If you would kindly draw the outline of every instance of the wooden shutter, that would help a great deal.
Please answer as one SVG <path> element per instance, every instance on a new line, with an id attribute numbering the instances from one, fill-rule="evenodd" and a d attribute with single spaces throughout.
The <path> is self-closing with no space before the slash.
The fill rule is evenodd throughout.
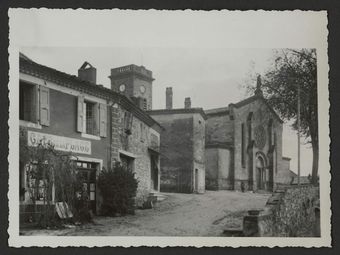
<path id="1" fill-rule="evenodd" d="M 94 135 L 95 135 L 99 136 L 100 134 L 100 105 L 101 104 L 97 103 L 93 105 L 94 109 L 93 107 L 94 121 Z"/>
<path id="2" fill-rule="evenodd" d="M 84 130 L 84 122 L 85 118 L 84 113 L 84 97 L 83 95 L 79 95 L 78 97 L 77 110 L 77 131 L 79 132 L 83 132 Z"/>
<path id="3" fill-rule="evenodd" d="M 40 86 L 40 124 L 42 125 L 49 126 L 50 122 L 50 110 L 49 93 L 49 89 L 43 86 Z"/>
<path id="4" fill-rule="evenodd" d="M 107 106 L 104 104 L 99 104 L 99 109 L 100 115 L 99 113 L 100 119 L 100 125 L 99 123 L 100 129 L 100 136 L 102 137 L 106 137 L 107 135 Z"/>
<path id="5" fill-rule="evenodd" d="M 36 85 L 33 87 L 32 100 L 31 117 L 32 122 L 36 123 L 40 120 L 39 119 L 40 106 L 38 102 L 39 94 L 39 87 L 40 86 Z"/>

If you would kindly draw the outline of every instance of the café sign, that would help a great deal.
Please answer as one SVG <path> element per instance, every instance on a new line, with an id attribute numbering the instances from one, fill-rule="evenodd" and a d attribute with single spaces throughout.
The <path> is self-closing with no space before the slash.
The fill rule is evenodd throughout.
<path id="1" fill-rule="evenodd" d="M 37 132 L 32 131 L 28 131 L 28 146 L 31 146 L 36 147 L 40 143 L 44 146 L 48 144 L 52 144 L 56 150 L 86 154 L 91 154 L 91 142 L 89 141 L 82 140 L 71 138 L 60 136 L 53 135 Z"/>

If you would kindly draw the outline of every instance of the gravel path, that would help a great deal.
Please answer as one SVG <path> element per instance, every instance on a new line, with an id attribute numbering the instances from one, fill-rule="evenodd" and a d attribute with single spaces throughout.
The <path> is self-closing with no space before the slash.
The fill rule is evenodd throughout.
<path id="1" fill-rule="evenodd" d="M 269 196 L 268 194 L 260 194 L 246 193 L 227 191 L 208 191 L 204 194 L 193 194 L 163 193 L 167 198 L 163 201 L 157 204 L 153 209 L 143 210 L 137 210 L 135 215 L 130 215 L 123 217 L 95 217 L 93 224 L 87 224 L 80 226 L 58 230 L 26 230 L 20 233 L 24 235 L 88 235 L 86 236 L 98 235 L 127 236 L 125 235 L 146 236 L 221 236 L 224 229 L 229 228 L 241 229 L 243 216 L 247 213 L 247 210 L 263 208 Z"/>

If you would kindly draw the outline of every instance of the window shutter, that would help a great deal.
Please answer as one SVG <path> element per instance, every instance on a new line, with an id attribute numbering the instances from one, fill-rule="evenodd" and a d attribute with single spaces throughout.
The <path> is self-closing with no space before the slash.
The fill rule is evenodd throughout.
<path id="1" fill-rule="evenodd" d="M 100 136 L 102 137 L 106 137 L 107 135 L 107 106 L 105 104 L 101 104 L 99 105 L 100 117 Z"/>
<path id="2" fill-rule="evenodd" d="M 40 86 L 40 124 L 42 125 L 49 126 L 50 122 L 50 110 L 49 93 L 49 89 L 43 86 Z"/>
<path id="3" fill-rule="evenodd" d="M 84 112 L 84 97 L 85 96 L 81 95 L 79 96 L 78 97 L 77 115 L 77 131 L 79 132 L 83 132 L 84 130 L 84 126 L 83 124 L 85 119 Z"/>
<path id="4" fill-rule="evenodd" d="M 38 103 L 39 87 L 38 85 L 35 85 L 33 89 L 32 96 L 32 101 L 31 118 L 32 122 L 37 123 L 39 120 L 39 111 L 40 111 L 39 107 L 40 107 Z"/>

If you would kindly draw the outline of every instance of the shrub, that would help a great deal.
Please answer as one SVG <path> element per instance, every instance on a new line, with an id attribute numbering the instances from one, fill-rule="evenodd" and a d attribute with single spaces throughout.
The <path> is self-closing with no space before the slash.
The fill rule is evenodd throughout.
<path id="1" fill-rule="evenodd" d="M 125 168 L 118 162 L 112 169 L 103 169 L 99 175 L 98 180 L 98 186 L 102 195 L 103 201 L 101 207 L 101 211 L 103 215 L 111 216 L 115 216 L 118 214 L 124 215 L 129 214 L 134 214 L 134 201 L 136 194 L 138 182 L 133 173 Z"/>

